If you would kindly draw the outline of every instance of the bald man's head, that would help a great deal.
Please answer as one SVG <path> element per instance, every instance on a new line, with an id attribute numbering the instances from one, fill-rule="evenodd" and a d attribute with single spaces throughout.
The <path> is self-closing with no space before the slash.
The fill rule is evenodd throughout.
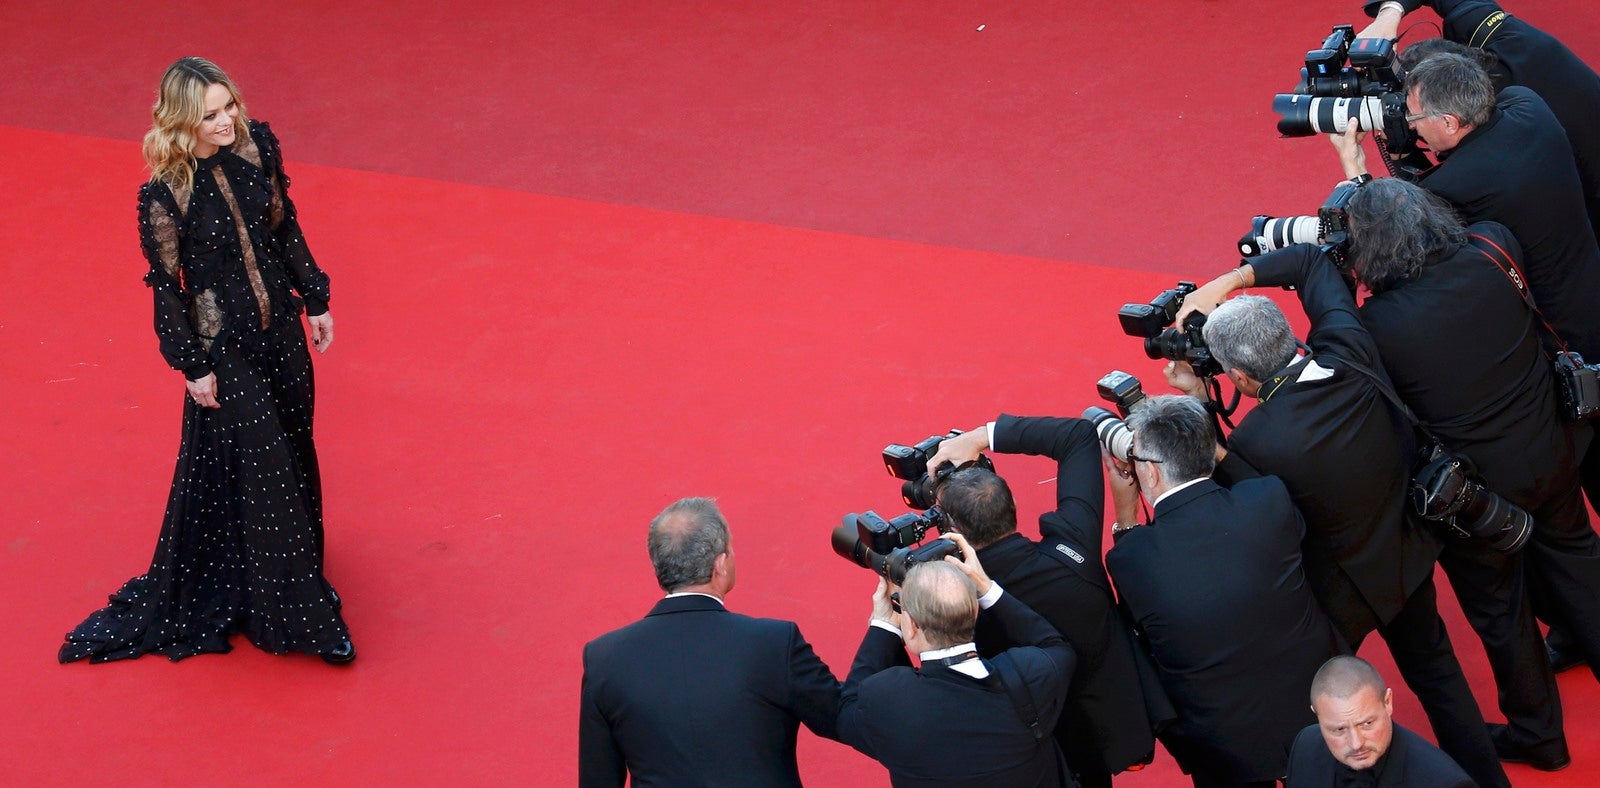
<path id="1" fill-rule="evenodd" d="M 935 648 L 946 648 L 972 641 L 979 609 L 975 585 L 959 568 L 947 562 L 916 564 L 907 574 L 901 593 L 901 600 L 905 611 L 923 632 L 928 644 Z"/>

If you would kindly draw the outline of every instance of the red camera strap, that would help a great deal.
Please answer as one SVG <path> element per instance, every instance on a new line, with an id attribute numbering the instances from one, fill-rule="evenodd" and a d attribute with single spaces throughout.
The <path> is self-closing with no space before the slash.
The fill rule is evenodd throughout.
<path id="1" fill-rule="evenodd" d="M 1492 240 L 1480 234 L 1471 234 L 1469 243 L 1495 264 L 1506 276 L 1517 290 L 1526 304 L 1553 339 L 1563 355 L 1569 355 L 1570 351 L 1562 338 L 1545 318 L 1533 301 L 1527 285 L 1526 277 L 1520 268 L 1503 248 Z M 1489 252 L 1482 244 L 1486 244 L 1499 253 L 1499 257 Z"/>

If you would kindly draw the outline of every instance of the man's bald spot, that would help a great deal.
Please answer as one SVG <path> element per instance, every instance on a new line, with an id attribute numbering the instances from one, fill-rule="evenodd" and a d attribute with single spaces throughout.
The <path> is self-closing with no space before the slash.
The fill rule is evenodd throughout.
<path id="1" fill-rule="evenodd" d="M 902 602 L 908 615 L 924 630 L 930 641 L 937 646 L 947 647 L 971 640 L 978 613 L 977 588 L 962 570 L 951 564 L 942 562 L 914 565 L 908 573 L 902 591 Z"/>
<path id="2" fill-rule="evenodd" d="M 1387 687 L 1379 672 L 1367 661 L 1353 656 L 1341 655 L 1328 660 L 1317 672 L 1311 685 L 1310 700 L 1314 706 L 1319 697 L 1346 699 L 1353 697 L 1363 689 L 1371 688 L 1378 697 L 1383 697 Z"/>

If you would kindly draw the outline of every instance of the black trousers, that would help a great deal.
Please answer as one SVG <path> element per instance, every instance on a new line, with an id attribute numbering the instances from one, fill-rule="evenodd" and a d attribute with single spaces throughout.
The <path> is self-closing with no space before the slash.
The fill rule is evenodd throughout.
<path id="1" fill-rule="evenodd" d="M 1445 625 L 1437 610 L 1437 595 L 1431 574 L 1412 594 L 1392 620 L 1385 624 L 1359 594 L 1353 581 L 1336 566 L 1329 570 L 1334 576 L 1322 578 L 1320 600 L 1324 606 L 1339 612 L 1330 616 L 1353 651 L 1375 630 L 1390 652 L 1406 685 L 1416 694 L 1423 707 L 1441 749 L 1451 756 L 1479 786 L 1509 787 L 1510 783 L 1493 747 L 1484 718 L 1454 651 Z M 1308 568 L 1317 562 L 1307 561 Z"/>
<path id="2" fill-rule="evenodd" d="M 1450 539 L 1439 561 L 1467 618 L 1483 645 L 1497 685 L 1499 706 L 1507 721 L 1508 735 L 1515 743 L 1537 750 L 1564 747 L 1563 718 L 1556 685 L 1532 611 L 1525 559 L 1531 548 L 1509 556 L 1473 541 Z"/>
<path id="3" fill-rule="evenodd" d="M 1533 537 L 1527 548 L 1533 607 L 1537 617 L 1547 623 L 1563 647 L 1583 654 L 1596 678 L 1600 680 L 1600 536 L 1596 535 L 1584 504 L 1584 493 L 1593 501 L 1600 500 L 1600 441 L 1591 441 L 1592 426 L 1585 422 L 1575 430 L 1582 463 L 1577 475 L 1562 493 L 1552 496 L 1532 512 L 1536 523 Z"/>

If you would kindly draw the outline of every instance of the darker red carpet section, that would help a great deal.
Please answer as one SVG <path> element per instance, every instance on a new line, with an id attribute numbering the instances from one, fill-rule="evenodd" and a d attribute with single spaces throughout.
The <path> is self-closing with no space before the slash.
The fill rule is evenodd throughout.
<path id="1" fill-rule="evenodd" d="M 1314 209 L 1338 173 L 1324 141 L 1273 139 L 1265 98 L 1291 81 L 1298 56 L 1356 4 L 1218 2 L 1132 6 L 1029 3 L 990 10 L 949 2 L 874 8 L 844 1 L 730 9 L 717 4 L 288 4 L 226 10 L 199 32 L 182 8 L 135 3 L 71 14 L 46 5 L 0 11 L 0 177 L 12 194 L 0 211 L 1 269 L 10 298 L 0 321 L 6 527 L 0 538 L 0 704 L 14 721 L 0 748 L 11 783 L 572 784 L 576 775 L 576 710 L 582 643 L 643 614 L 658 596 L 644 551 L 644 525 L 664 504 L 684 495 L 716 495 L 733 523 L 741 571 L 731 608 L 794 620 L 841 676 L 865 627 L 873 578 L 830 553 L 827 533 L 846 511 L 899 512 L 897 491 L 876 460 L 882 445 L 988 421 L 997 413 L 1074 414 L 1094 401 L 1093 382 L 1109 368 L 1129 369 L 1158 390 L 1159 368 L 1115 328 L 1116 307 L 1233 265 L 1228 249 L 1251 213 Z M 362 657 L 349 670 L 259 653 L 242 641 L 230 656 L 60 667 L 52 659 L 62 634 L 149 561 L 170 476 L 183 386 L 157 356 L 133 220 L 141 135 L 159 69 L 191 51 L 215 58 L 242 83 L 251 112 L 281 131 L 309 244 L 333 277 L 339 341 L 317 363 L 329 565 Z M 1517 785 L 1584 785 L 1600 776 L 1593 677 L 1578 671 L 1561 677 L 1575 765 L 1556 776 L 1508 767 Z M 801 734 L 801 772 L 812 785 L 886 785 L 883 770 L 845 747 Z M 1516 4 L 1594 60 L 1600 41 L 1582 3 L 1526 0 Z M 1000 457 L 1027 524 L 1052 500 L 1053 467 L 1031 458 Z M 1482 650 L 1454 610 L 1451 632 L 1489 718 L 1498 719 Z M 1166 755 L 1118 785 L 1174 785 L 1178 772 Z M 1398 689 L 1400 722 L 1427 730 L 1415 700 Z M 1376 641 L 1362 651 L 1395 676 Z"/>

